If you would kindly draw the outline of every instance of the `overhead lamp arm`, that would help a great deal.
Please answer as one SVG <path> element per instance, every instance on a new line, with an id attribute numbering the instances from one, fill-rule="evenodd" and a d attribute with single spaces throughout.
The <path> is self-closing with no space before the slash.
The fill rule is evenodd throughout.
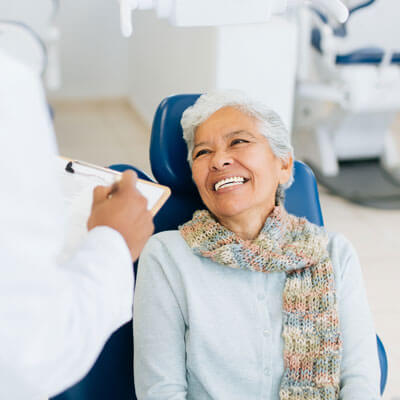
<path id="1" fill-rule="evenodd" d="M 262 0 L 269 6 L 270 10 L 269 14 L 266 19 L 271 15 L 284 13 L 288 10 L 286 9 L 295 8 L 302 5 L 308 5 L 330 15 L 339 22 L 344 23 L 347 19 L 350 13 L 341 0 Z M 120 0 L 120 7 L 121 29 L 123 36 L 127 37 L 131 36 L 133 31 L 131 13 L 137 9 L 156 9 L 159 16 L 167 17 L 173 8 L 175 0 Z M 243 3 L 243 8 L 248 6 L 244 0 Z"/>

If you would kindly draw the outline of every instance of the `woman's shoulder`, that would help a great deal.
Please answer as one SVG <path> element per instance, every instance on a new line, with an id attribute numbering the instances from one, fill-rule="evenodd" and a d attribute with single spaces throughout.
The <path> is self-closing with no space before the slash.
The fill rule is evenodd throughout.
<path id="1" fill-rule="evenodd" d="M 328 242 L 327 246 L 330 256 L 340 257 L 353 255 L 355 252 L 354 248 L 349 239 L 346 238 L 343 234 L 335 232 L 327 232 L 328 238 Z"/>
<path id="2" fill-rule="evenodd" d="M 172 245 L 175 246 L 181 246 L 185 244 L 185 242 L 183 238 L 178 230 L 168 230 L 170 231 L 165 231 L 157 233 L 151 236 L 146 246 L 161 248 L 162 247 L 167 247 Z"/>
<path id="3" fill-rule="evenodd" d="M 187 258 L 191 254 L 192 254 L 185 241 L 182 236 L 178 230 L 172 230 L 168 231 L 160 232 L 151 237 L 148 241 L 140 257 L 143 258 L 151 257 L 153 258 L 174 259 L 178 259 Z"/>
<path id="4" fill-rule="evenodd" d="M 349 239 L 347 239 L 342 233 L 338 233 L 328 232 L 328 243 L 327 248 L 334 268 L 335 274 L 339 280 L 343 280 L 348 273 L 356 273 L 357 274 L 361 272 L 360 269 L 359 259 L 356 251 Z"/>

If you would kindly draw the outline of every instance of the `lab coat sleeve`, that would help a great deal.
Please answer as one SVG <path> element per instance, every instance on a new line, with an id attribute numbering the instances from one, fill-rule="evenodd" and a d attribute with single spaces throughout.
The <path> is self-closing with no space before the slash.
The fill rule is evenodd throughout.
<path id="1" fill-rule="evenodd" d="M 185 324 L 183 314 L 171 284 L 171 278 L 176 286 L 177 281 L 174 277 L 173 264 L 168 260 L 160 242 L 154 236 L 146 246 L 140 258 L 134 303 L 134 365 L 135 387 L 138 400 L 183 400 L 187 398 L 186 366 L 185 331 Z M 168 268 L 167 274 L 164 268 Z"/>
<path id="2" fill-rule="evenodd" d="M 133 280 L 133 268 L 131 256 L 125 241 L 118 232 L 107 227 L 97 227 L 89 233 L 88 238 L 69 262 L 59 268 L 60 277 L 64 276 L 57 295 L 52 289 L 52 296 L 58 297 L 57 307 L 48 307 L 50 318 L 42 327 L 42 334 L 46 341 L 46 350 L 53 354 L 46 365 L 43 360 L 41 366 L 46 370 L 55 372 L 42 377 L 43 381 L 49 384 L 48 393 L 57 393 L 81 379 L 92 367 L 109 336 L 118 328 L 132 318 L 132 309 L 134 289 Z M 34 359 L 40 359 L 40 353 L 36 353 Z M 47 339 L 46 332 L 51 332 Z M 54 279 L 59 279 L 55 274 Z M 58 329 L 54 329 L 55 323 Z"/>
<path id="3" fill-rule="evenodd" d="M 360 265 L 356 252 L 350 243 L 342 235 L 337 235 L 335 241 L 337 246 L 342 249 L 336 253 L 338 257 L 332 261 L 340 265 L 337 270 L 338 300 L 340 323 L 343 345 L 341 365 L 341 381 L 340 400 L 374 400 L 379 399 L 379 385 L 380 371 L 377 350 L 376 335 L 371 314 L 368 303 Z"/>
<path id="4" fill-rule="evenodd" d="M 8 274 L 7 287 L 2 285 L 2 304 L 0 308 L 3 322 L 7 329 L 3 329 L 0 334 L 2 346 L 0 361 L 0 370 L 12 371 L 14 378 L 0 384 L 0 399 L 26 399 L 28 393 L 30 399 L 40 399 L 57 394 L 81 379 L 90 369 L 106 341 L 112 332 L 124 323 L 130 320 L 132 315 L 133 279 L 131 258 L 123 238 L 115 231 L 106 227 L 99 227 L 90 232 L 86 241 L 72 259 L 66 264 L 61 266 L 51 265 L 43 276 L 43 266 L 37 270 L 26 271 L 13 265 L 7 265 L 8 269 L 15 268 L 15 274 Z"/>
<path id="5" fill-rule="evenodd" d="M 80 248 L 66 265 L 57 264 L 58 255 L 63 246 L 65 228 L 64 213 L 64 204 L 56 173 L 53 168 L 53 158 L 57 151 L 54 135 L 40 79 L 29 70 L 0 51 L 0 173 L 1 181 L 0 216 L 0 399 L 25 400 L 40 400 L 58 393 L 75 383 L 88 372 L 108 337 L 120 326 L 131 318 L 133 295 L 133 270 L 129 249 L 120 234 L 110 228 L 99 227 L 92 230 Z"/>

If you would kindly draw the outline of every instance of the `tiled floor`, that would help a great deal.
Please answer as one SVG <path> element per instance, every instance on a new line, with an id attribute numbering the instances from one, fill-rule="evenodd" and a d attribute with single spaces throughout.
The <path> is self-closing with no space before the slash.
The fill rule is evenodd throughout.
<path id="1" fill-rule="evenodd" d="M 353 204 L 330 194 L 321 187 L 320 192 L 325 224 L 329 230 L 341 232 L 350 239 L 358 252 L 363 269 L 369 299 L 377 330 L 387 349 L 389 360 L 389 373 L 388 384 L 384 396 L 384 400 L 400 400 L 400 302 L 396 298 L 400 291 L 400 210 L 392 211 L 370 209 Z M 102 165 L 108 165 L 114 163 L 131 163 L 149 173 L 151 172 L 148 157 L 150 130 L 124 100 L 114 101 L 78 102 L 56 102 L 52 104 L 55 110 L 55 127 L 61 155 L 84 160 Z"/>

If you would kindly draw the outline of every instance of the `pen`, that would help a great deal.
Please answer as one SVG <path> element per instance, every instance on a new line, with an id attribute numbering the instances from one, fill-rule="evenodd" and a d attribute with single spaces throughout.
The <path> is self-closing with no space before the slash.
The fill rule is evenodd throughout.
<path id="1" fill-rule="evenodd" d="M 119 180 L 113 184 L 111 188 L 109 193 L 107 195 L 107 199 L 111 199 L 114 193 L 116 193 L 118 190 L 118 184 L 120 180 Z"/>

